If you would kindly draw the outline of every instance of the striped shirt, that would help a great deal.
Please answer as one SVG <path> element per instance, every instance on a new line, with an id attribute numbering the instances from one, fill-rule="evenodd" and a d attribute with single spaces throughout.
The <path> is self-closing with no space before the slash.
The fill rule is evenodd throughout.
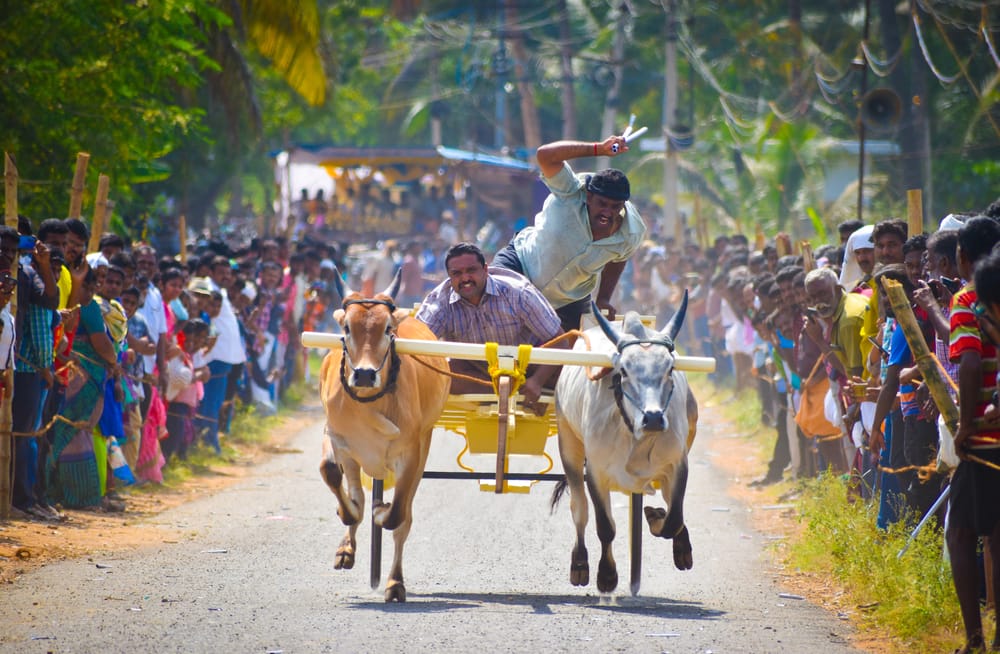
<path id="1" fill-rule="evenodd" d="M 439 339 L 458 342 L 477 343 L 495 342 L 501 345 L 530 344 L 536 346 L 546 342 L 561 333 L 560 319 L 539 291 L 522 275 L 505 269 L 489 268 L 483 298 L 478 306 L 463 299 L 452 288 L 450 280 L 445 280 L 427 295 L 415 317 L 424 322 Z"/>
<path id="2" fill-rule="evenodd" d="M 992 400 L 992 396 L 997 387 L 997 350 L 989 340 L 982 337 L 974 310 L 977 300 L 977 295 L 973 284 L 968 284 L 953 297 L 950 316 L 950 336 L 949 357 L 953 363 L 958 363 L 962 355 L 967 352 L 975 352 L 981 356 L 982 376 L 975 417 L 982 417 Z M 969 443 L 970 447 L 1000 447 L 1000 430 L 990 430 L 976 433 L 970 437 Z"/>

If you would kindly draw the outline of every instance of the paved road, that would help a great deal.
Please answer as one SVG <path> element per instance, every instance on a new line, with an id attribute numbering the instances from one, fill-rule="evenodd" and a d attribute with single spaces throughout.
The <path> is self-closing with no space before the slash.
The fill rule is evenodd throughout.
<path id="1" fill-rule="evenodd" d="M 154 520 L 170 541 L 177 527 L 188 537 L 124 555 L 56 563 L 4 587 L 0 600 L 0 651 L 5 652 L 487 652 L 849 652 L 847 625 L 804 601 L 781 598 L 769 572 L 766 536 L 750 531 L 744 510 L 724 493 L 725 480 L 708 464 L 715 435 L 702 431 L 693 453 L 686 514 L 694 547 L 695 569 L 682 573 L 673 568 L 670 541 L 644 537 L 643 586 L 637 598 L 628 595 L 627 499 L 616 499 L 620 585 L 614 596 L 600 598 L 594 587 L 576 589 L 568 581 L 572 527 L 566 498 L 552 516 L 547 509 L 552 483 L 540 484 L 530 495 L 496 495 L 479 492 L 474 481 L 425 480 L 415 499 L 415 520 L 403 562 L 409 601 L 402 605 L 384 605 L 381 591 L 368 588 L 368 527 L 359 530 L 360 561 L 352 571 L 335 571 L 330 562 L 343 530 L 334 512 L 336 503 L 316 471 L 322 427 L 318 424 L 298 434 L 291 445 L 303 452 L 280 455 L 259 468 L 257 475 L 220 494 L 162 514 Z M 438 432 L 428 469 L 452 469 L 459 438 Z M 588 535 L 592 569 L 596 571 L 597 540 L 592 530 Z M 388 568 L 392 544 L 387 537 L 384 569 Z"/>

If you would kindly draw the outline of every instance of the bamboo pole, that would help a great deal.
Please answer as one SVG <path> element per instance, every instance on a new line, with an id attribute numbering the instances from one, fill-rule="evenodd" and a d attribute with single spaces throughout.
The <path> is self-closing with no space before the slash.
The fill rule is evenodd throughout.
<path id="1" fill-rule="evenodd" d="M 816 263 L 810 243 L 807 241 L 801 241 L 800 244 L 801 252 L 803 260 L 803 268 L 806 273 L 810 272 L 816 268 Z"/>
<path id="2" fill-rule="evenodd" d="M 2 371 L 3 396 L 0 402 L 0 519 L 9 519 L 12 499 L 12 462 L 13 440 L 12 432 L 13 368 Z M 5 153 L 4 162 L 5 192 L 5 223 L 16 230 L 18 222 L 18 210 L 17 195 L 18 173 L 11 154 Z M 16 317 L 16 292 L 12 295 L 10 307 L 11 314 Z M 17 270 L 16 261 L 9 273 L 16 278 Z"/>
<path id="3" fill-rule="evenodd" d="M 180 250 L 179 254 L 181 263 L 185 265 L 187 264 L 187 252 L 186 245 L 187 235 L 186 216 L 182 213 L 179 217 L 179 226 L 178 224 L 180 243 Z"/>
<path id="4" fill-rule="evenodd" d="M 922 191 L 919 189 L 909 189 L 907 192 L 908 214 L 908 235 L 912 237 L 923 233 L 923 220 Z"/>
<path id="5" fill-rule="evenodd" d="M 944 379 L 941 367 L 936 364 L 920 329 L 902 285 L 894 280 L 884 279 L 883 284 L 894 313 L 896 321 L 903 330 L 916 364 L 919 368 L 933 400 L 951 433 L 955 434 L 958 428 L 959 412 L 949 392 L 950 384 Z"/>
<path id="6" fill-rule="evenodd" d="M 80 218 L 82 209 L 83 194 L 85 187 L 86 173 L 90 155 L 84 152 L 80 152 L 77 156 L 76 167 L 71 187 L 71 194 L 68 218 Z"/>
<path id="7" fill-rule="evenodd" d="M 91 232 L 88 252 L 97 252 L 99 249 L 99 243 L 105 227 L 108 194 L 109 190 L 109 176 L 101 174 L 99 178 L 93 221 L 91 227 Z"/>

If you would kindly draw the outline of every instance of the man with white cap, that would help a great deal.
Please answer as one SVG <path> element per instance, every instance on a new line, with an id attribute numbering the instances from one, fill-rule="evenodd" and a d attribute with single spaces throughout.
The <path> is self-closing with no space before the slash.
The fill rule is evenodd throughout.
<path id="1" fill-rule="evenodd" d="M 870 287 L 870 283 L 875 263 L 874 254 L 874 243 L 872 239 L 873 225 L 866 225 L 853 232 L 848 238 L 846 242 L 843 265 L 840 276 L 840 285 L 850 291 L 857 291 L 860 286 Z"/>

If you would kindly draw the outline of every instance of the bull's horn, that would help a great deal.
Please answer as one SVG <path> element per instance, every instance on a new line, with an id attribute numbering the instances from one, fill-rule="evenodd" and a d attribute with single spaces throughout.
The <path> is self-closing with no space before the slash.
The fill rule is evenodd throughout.
<path id="1" fill-rule="evenodd" d="M 397 294 L 398 294 L 401 284 L 401 268 L 396 270 L 396 272 L 392 281 L 387 289 L 381 293 L 395 300 Z"/>
<path id="2" fill-rule="evenodd" d="M 615 345 L 616 349 L 621 341 L 622 337 L 620 333 L 616 329 L 604 316 L 601 311 L 592 300 L 591 305 L 593 313 L 598 324 L 609 340 Z"/>
<path id="3" fill-rule="evenodd" d="M 341 303 L 351 293 L 350 289 L 346 288 L 338 268 L 334 265 L 333 271 L 334 285 L 340 297 Z"/>
<path id="4" fill-rule="evenodd" d="M 676 313 L 670 319 L 662 331 L 671 341 L 675 340 L 684 320 L 688 303 L 688 290 L 685 289 L 680 306 Z"/>

